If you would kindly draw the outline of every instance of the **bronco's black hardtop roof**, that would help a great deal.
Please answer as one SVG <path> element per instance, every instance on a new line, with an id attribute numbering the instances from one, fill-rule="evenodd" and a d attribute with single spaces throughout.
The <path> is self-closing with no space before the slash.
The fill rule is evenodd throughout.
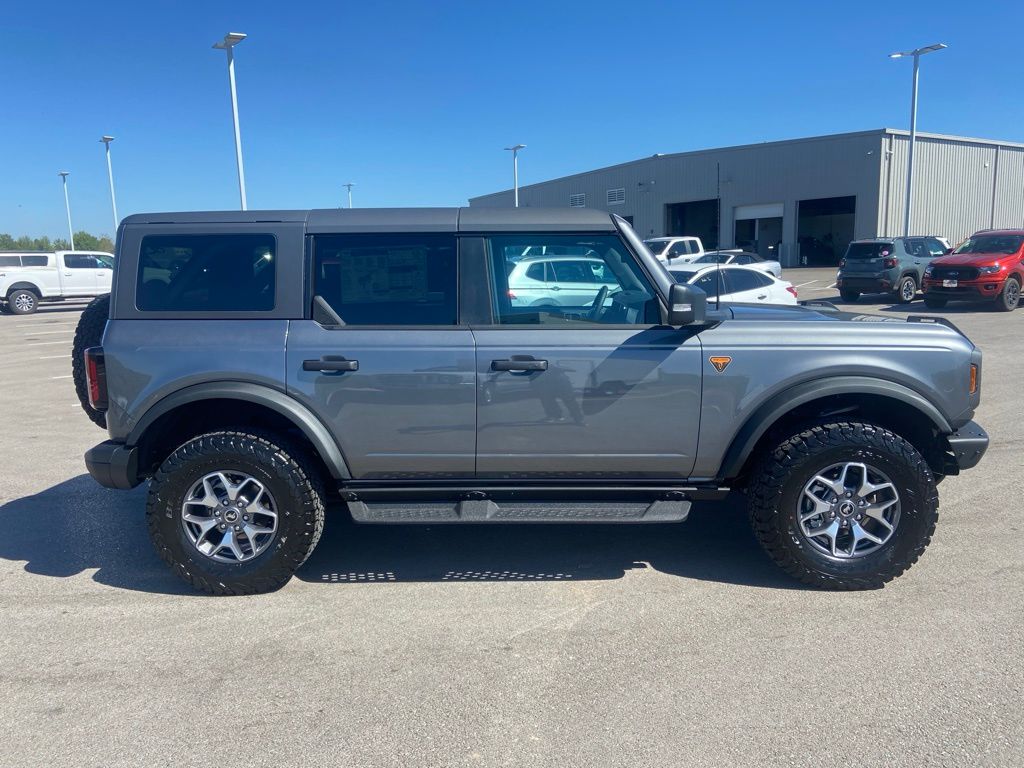
<path id="1" fill-rule="evenodd" d="M 307 233 L 374 232 L 504 232 L 552 231 L 575 232 L 614 232 L 615 225 L 611 214 L 595 210 L 559 208 L 465 208 L 384 208 L 240 211 L 175 212 L 136 214 L 125 218 L 123 224 L 130 225 L 174 224 L 204 224 L 305 223 Z"/>

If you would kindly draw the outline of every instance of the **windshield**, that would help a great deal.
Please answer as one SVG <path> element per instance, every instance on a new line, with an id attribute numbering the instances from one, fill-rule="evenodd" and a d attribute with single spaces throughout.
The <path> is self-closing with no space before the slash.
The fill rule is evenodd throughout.
<path id="1" fill-rule="evenodd" d="M 667 240 L 645 240 L 644 243 L 653 254 L 660 255 L 665 248 L 669 241 Z"/>
<path id="2" fill-rule="evenodd" d="M 681 283 L 685 283 L 698 272 L 695 270 L 669 269 L 669 273 L 676 282 Z"/>
<path id="3" fill-rule="evenodd" d="M 1024 242 L 1024 236 L 1016 235 L 977 235 L 970 238 L 958 247 L 954 252 L 958 254 L 985 253 L 1011 254 L 1016 253 Z"/>
<path id="4" fill-rule="evenodd" d="M 851 243 L 848 247 L 845 257 L 847 259 L 871 259 L 889 256 L 893 250 L 893 243 L 887 242 L 872 242 L 868 243 Z"/>

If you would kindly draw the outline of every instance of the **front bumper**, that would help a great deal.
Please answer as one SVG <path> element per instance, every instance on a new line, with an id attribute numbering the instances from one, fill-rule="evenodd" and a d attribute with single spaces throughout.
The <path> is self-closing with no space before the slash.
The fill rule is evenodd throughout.
<path id="1" fill-rule="evenodd" d="M 91 476 L 102 486 L 115 489 L 132 489 L 143 481 L 138 475 L 138 450 L 134 447 L 129 447 L 120 442 L 109 440 L 94 446 L 85 453 L 85 464 Z"/>
<path id="2" fill-rule="evenodd" d="M 973 421 L 969 422 L 947 437 L 956 466 L 961 471 L 975 467 L 981 460 L 989 446 L 989 437 L 983 428 Z"/>
<path id="3" fill-rule="evenodd" d="M 1003 287 L 1003 280 L 960 281 L 956 288 L 944 287 L 941 280 L 926 278 L 923 287 L 923 291 L 926 295 L 948 300 L 978 301 L 995 299 L 1000 293 Z"/>

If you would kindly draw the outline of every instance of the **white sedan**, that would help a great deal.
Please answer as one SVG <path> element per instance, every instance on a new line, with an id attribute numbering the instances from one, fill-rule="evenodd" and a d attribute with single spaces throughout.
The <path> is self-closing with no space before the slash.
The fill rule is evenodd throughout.
<path id="1" fill-rule="evenodd" d="M 677 282 L 690 284 L 700 288 L 707 294 L 709 301 L 715 301 L 716 295 L 721 301 L 737 303 L 750 303 L 796 305 L 797 301 L 797 292 L 791 283 L 782 280 L 769 273 L 752 267 L 742 266 L 711 266 L 701 267 L 692 263 L 685 268 L 670 268 L 669 273 Z"/>
<path id="2" fill-rule="evenodd" d="M 770 273 L 779 279 L 782 275 L 782 270 L 780 262 L 776 260 L 766 259 L 754 253 L 735 251 L 711 251 L 691 261 L 692 265 L 713 264 L 747 266 Z"/>

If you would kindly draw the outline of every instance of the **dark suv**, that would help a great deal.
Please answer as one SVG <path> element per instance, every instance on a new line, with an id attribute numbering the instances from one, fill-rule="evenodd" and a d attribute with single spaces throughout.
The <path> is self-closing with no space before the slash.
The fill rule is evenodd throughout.
<path id="1" fill-rule="evenodd" d="M 972 418 L 980 397 L 981 352 L 951 324 L 841 313 L 832 306 L 708 305 L 701 289 L 676 283 L 622 218 L 597 211 L 468 208 L 448 209 L 283 211 L 137 215 L 125 219 L 118 233 L 118 268 L 110 300 L 98 300 L 83 314 L 76 340 L 91 415 L 110 435 L 86 454 L 86 466 L 108 488 L 130 488 L 148 480 L 147 518 L 154 546 L 176 573 L 201 590 L 223 594 L 263 592 L 284 584 L 312 551 L 323 528 L 326 500 L 334 498 L 360 523 L 661 523 L 685 520 L 693 502 L 722 500 L 733 489 L 746 492 L 754 531 L 766 550 L 788 573 L 809 584 L 836 589 L 876 588 L 909 568 L 923 552 L 937 523 L 937 480 L 978 464 L 988 443 Z M 573 253 L 602 279 L 574 296 L 526 306 L 509 293 L 510 263 L 532 251 Z"/>
<path id="2" fill-rule="evenodd" d="M 932 260 L 949 252 L 948 244 L 936 236 L 917 236 L 913 237 L 882 238 L 857 240 L 850 243 L 840 263 L 836 284 L 842 298 L 849 302 L 857 301 L 861 294 L 892 293 L 899 304 L 912 302 L 922 284 L 925 269 Z"/>

